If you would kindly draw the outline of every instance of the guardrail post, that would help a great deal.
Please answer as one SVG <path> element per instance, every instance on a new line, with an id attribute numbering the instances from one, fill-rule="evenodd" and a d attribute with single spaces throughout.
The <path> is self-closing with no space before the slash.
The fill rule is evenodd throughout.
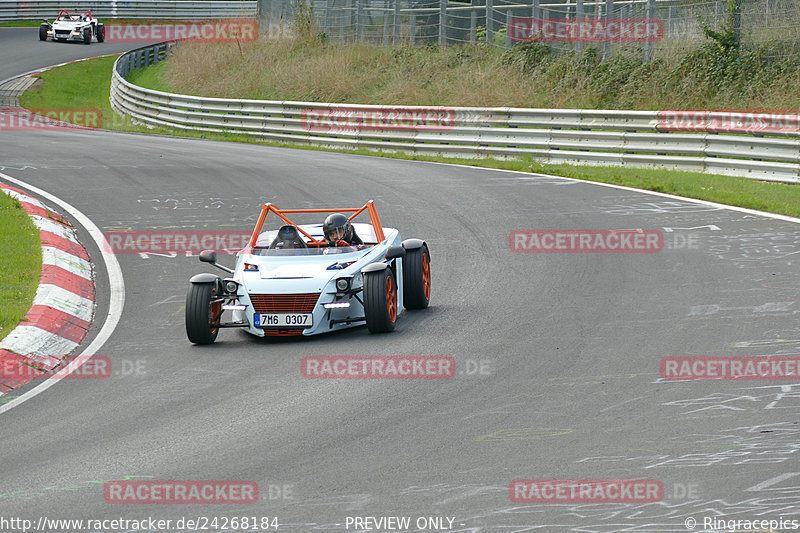
<path id="1" fill-rule="evenodd" d="M 576 52 L 580 53 L 583 48 L 583 43 L 580 37 L 580 24 L 582 20 L 585 16 L 584 9 L 584 0 L 576 0 L 575 14 L 576 30 L 576 35 L 575 48 Z"/>
<path id="2" fill-rule="evenodd" d="M 665 37 L 671 36 L 673 27 L 674 6 L 670 5 L 668 8 L 668 14 L 667 23 L 665 29 Z"/>
<path id="3" fill-rule="evenodd" d="M 340 43 L 345 43 L 345 24 L 346 22 L 345 11 L 341 10 L 338 17 L 339 23 L 339 39 Z M 347 20 L 350 16 L 350 11 L 347 11 Z"/>
<path id="4" fill-rule="evenodd" d="M 383 16 L 383 45 L 388 47 L 390 36 L 389 24 L 390 12 L 388 6 L 388 0 L 385 0 L 384 5 L 384 9 L 382 10 Z"/>
<path id="5" fill-rule="evenodd" d="M 325 14 L 323 26 L 323 33 L 326 35 L 330 35 L 331 31 L 331 21 L 333 14 L 333 4 L 334 0 L 325 0 Z"/>
<path id="6" fill-rule="evenodd" d="M 400 14 L 400 0 L 394 0 L 393 28 L 393 46 L 397 46 L 399 43 Z"/>
<path id="7" fill-rule="evenodd" d="M 486 27 L 485 31 L 486 35 L 486 40 L 487 44 L 491 44 L 493 41 L 494 25 L 492 15 L 493 17 L 493 0 L 486 0 Z"/>
<path id="8" fill-rule="evenodd" d="M 646 19 L 654 19 L 656 11 L 656 4 L 655 0 L 647 0 L 646 9 Z M 648 41 L 644 43 L 644 60 L 648 62 L 652 59 L 653 51 L 653 45 L 652 41 Z"/>
<path id="9" fill-rule="evenodd" d="M 439 45 L 442 46 L 446 45 L 446 22 L 447 16 L 446 12 L 447 6 L 447 0 L 439 0 Z"/>
<path id="10" fill-rule="evenodd" d="M 606 27 L 608 27 L 608 24 L 613 15 L 614 7 L 613 0 L 605 0 L 605 9 L 604 18 Z M 609 59 L 611 55 L 611 44 L 609 40 L 604 41 L 604 46 L 603 59 Z"/>
<path id="11" fill-rule="evenodd" d="M 531 16 L 536 19 L 541 18 L 540 15 L 541 15 L 540 10 L 539 3 L 540 5 L 540 0 L 533 0 L 532 5 Z"/>
<path id="12" fill-rule="evenodd" d="M 350 31 L 355 25 L 355 15 L 356 11 L 355 7 L 354 0 L 345 0 L 346 4 L 344 9 L 342 13 L 342 21 L 344 37 L 343 38 L 343 42 L 350 38 Z"/>
<path id="13" fill-rule="evenodd" d="M 506 14 L 506 23 L 505 46 L 506 49 L 510 49 L 512 45 L 511 38 L 511 24 L 513 16 L 512 9 L 507 9 Z"/>
<path id="14" fill-rule="evenodd" d="M 357 29 L 356 36 L 358 41 L 363 40 L 364 36 L 365 29 L 364 12 L 364 4 L 365 0 L 356 0 L 356 8 L 357 6 L 356 19 Z"/>
<path id="15" fill-rule="evenodd" d="M 470 11 L 470 28 L 469 39 L 470 43 L 474 43 L 476 39 L 477 25 L 477 0 L 471 0 L 471 6 L 473 7 Z"/>
<path id="16" fill-rule="evenodd" d="M 411 10 L 410 17 L 410 42 L 412 45 L 415 44 L 416 30 L 416 14 L 412 11 Z"/>

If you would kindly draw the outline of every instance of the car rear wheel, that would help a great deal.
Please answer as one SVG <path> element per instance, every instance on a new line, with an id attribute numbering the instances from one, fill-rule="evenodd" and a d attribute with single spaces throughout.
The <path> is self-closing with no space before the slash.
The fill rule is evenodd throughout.
<path id="1" fill-rule="evenodd" d="M 103 24 L 98 24 L 96 28 L 96 34 L 97 42 L 100 43 L 104 42 L 105 38 L 105 29 Z"/>
<path id="2" fill-rule="evenodd" d="M 47 40 L 47 34 L 48 26 L 45 24 L 41 24 L 39 30 L 39 38 L 42 42 L 43 41 Z"/>
<path id="3" fill-rule="evenodd" d="M 187 336 L 192 343 L 199 344 L 210 344 L 214 342 L 218 334 L 221 314 L 221 302 L 218 297 L 213 283 L 192 283 L 187 294 L 185 309 L 185 322 Z"/>
<path id="4" fill-rule="evenodd" d="M 382 270 L 364 274 L 364 287 L 363 292 L 365 316 L 368 329 L 372 333 L 392 332 L 395 328 L 397 313 L 397 286 L 391 270 L 387 268 Z"/>
<path id="5" fill-rule="evenodd" d="M 92 32 L 91 28 L 85 28 L 83 32 L 83 42 L 88 45 L 91 44 Z"/>
<path id="6" fill-rule="evenodd" d="M 407 309 L 421 309 L 426 308 L 429 304 L 431 287 L 430 264 L 430 257 L 427 245 L 421 247 L 416 249 L 406 251 L 406 255 L 403 259 L 403 293 L 404 307 Z"/>

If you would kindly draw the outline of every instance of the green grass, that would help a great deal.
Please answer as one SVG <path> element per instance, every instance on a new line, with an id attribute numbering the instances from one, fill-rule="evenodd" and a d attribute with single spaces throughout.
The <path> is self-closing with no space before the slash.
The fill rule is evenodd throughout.
<path id="1" fill-rule="evenodd" d="M 0 28 L 5 27 L 39 27 L 42 21 L 40 20 L 30 20 L 26 21 L 14 21 L 0 22 Z"/>
<path id="2" fill-rule="evenodd" d="M 133 71 L 129 74 L 127 80 L 134 84 L 144 87 L 152 88 L 161 87 L 156 90 L 161 90 L 167 92 L 171 92 L 167 86 L 163 82 L 163 76 L 166 70 L 167 65 L 167 61 L 162 61 L 148 68 Z"/>
<path id="3" fill-rule="evenodd" d="M 118 56 L 114 55 L 70 64 L 43 72 L 35 76 L 42 80 L 42 89 L 30 89 L 20 96 L 21 106 L 31 109 L 40 108 L 98 108 L 102 113 L 104 128 L 122 131 L 151 132 L 148 128 L 131 123 L 127 117 L 120 117 L 111 110 L 109 99 L 112 66 Z"/>
<path id="4" fill-rule="evenodd" d="M 56 107 L 71 108 L 92 107 L 111 110 L 107 99 L 110 92 L 110 80 L 111 68 L 117 56 L 107 56 L 101 58 L 70 64 L 38 74 L 37 77 L 43 80 L 43 85 L 47 90 L 43 92 L 34 90 L 25 92 L 21 98 L 21 104 L 25 107 Z"/>
<path id="5" fill-rule="evenodd" d="M 118 56 L 106 56 L 99 58 L 70 64 L 43 72 L 35 76 L 43 80 L 44 91 L 32 90 L 26 92 L 20 97 L 21 104 L 25 107 L 58 107 L 71 108 L 92 107 L 111 111 L 108 99 L 110 92 L 111 67 Z"/>
<path id="6" fill-rule="evenodd" d="M 0 262 L 3 266 L 0 272 L 0 340 L 16 327 L 29 309 L 36 292 L 41 269 L 42 257 L 38 230 L 18 201 L 3 193 L 0 193 L 0 229 Z"/>
<path id="7" fill-rule="evenodd" d="M 530 158 L 522 160 L 466 159 L 373 152 L 362 150 L 334 150 L 342 152 L 385 157 L 451 163 L 548 174 L 621 185 L 793 216 L 800 217 L 800 187 L 788 184 L 761 182 L 751 179 L 671 170 L 612 167 L 543 164 Z M 262 142 L 254 137 L 246 135 L 208 133 L 167 128 L 149 128 L 131 123 L 128 119 L 115 118 L 108 101 L 113 56 L 69 64 L 37 75 L 44 81 L 41 89 L 27 91 L 20 100 L 24 107 L 93 107 L 103 110 L 105 128 L 123 131 L 130 131 L 300 148 L 314 150 L 329 150 L 297 144 Z M 161 84 L 160 77 L 165 71 L 165 62 L 155 67 L 134 73 L 129 79 L 134 83 L 151 87 Z"/>

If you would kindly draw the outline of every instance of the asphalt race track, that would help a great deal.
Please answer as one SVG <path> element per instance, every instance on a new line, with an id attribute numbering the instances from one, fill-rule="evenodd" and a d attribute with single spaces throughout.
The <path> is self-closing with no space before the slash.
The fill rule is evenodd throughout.
<path id="1" fill-rule="evenodd" d="M 0 28 L 0 40 L 2 44 L 0 68 L 0 81 L 4 81 L 9 78 L 27 72 L 53 65 L 87 57 L 123 52 L 132 48 L 131 44 L 121 43 L 98 43 L 93 39 L 92 44 L 88 46 L 80 42 L 68 42 L 38 41 L 38 27 L 31 28 Z"/>
<path id="2" fill-rule="evenodd" d="M 104 231 L 123 229 L 251 230 L 262 202 L 288 207 L 356 206 L 374 198 L 384 224 L 430 243 L 433 293 L 429 310 L 401 314 L 395 333 L 373 336 L 364 328 L 299 340 L 260 340 L 235 330 L 223 330 L 214 346 L 197 347 L 187 341 L 182 313 L 190 275 L 213 269 L 188 256 L 119 254 L 127 299 L 119 326 L 101 351 L 118 371 L 108 379 L 68 379 L 0 415 L 0 518 L 61 519 L 277 517 L 282 531 L 343 531 L 349 517 L 411 516 L 412 532 L 419 517 L 450 517 L 453 532 L 681 532 L 691 517 L 704 532 L 704 518 L 754 520 L 800 519 L 800 380 L 663 381 L 658 362 L 668 356 L 798 356 L 800 352 L 800 227 L 796 223 L 688 201 L 551 177 L 331 153 L 96 131 L 0 132 L 0 172 L 55 194 L 85 214 Z M 309 355 L 447 355 L 455 358 L 457 374 L 449 380 L 307 380 L 300 375 L 300 358 Z M 108 504 L 103 497 L 104 482 L 127 479 L 180 480 L 253 480 L 260 488 L 260 502 L 248 505 Z M 659 253 L 514 254 L 508 243 L 512 230 L 538 228 L 662 230 L 665 248 Z M 558 480 L 645 479 L 663 482 L 663 501 L 647 503 L 514 503 L 508 485 L 515 479 Z M 111 45 L 64 45 L 36 40 L 36 29 L 0 30 L 0 79 L 72 58 L 116 51 Z M 98 275 L 99 317 L 107 303 L 108 284 L 100 261 Z M 87 249 L 99 258 L 98 249 L 81 229 Z"/>

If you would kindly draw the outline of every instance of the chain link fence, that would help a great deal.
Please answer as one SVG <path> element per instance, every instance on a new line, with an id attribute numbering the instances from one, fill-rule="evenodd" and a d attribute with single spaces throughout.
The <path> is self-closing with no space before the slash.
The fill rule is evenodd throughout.
<path id="1" fill-rule="evenodd" d="M 800 0 L 528 0 L 522 3 L 503 0 L 259 0 L 260 21 L 273 31 L 289 31 L 292 19 L 299 10 L 309 10 L 319 29 L 330 40 L 341 42 L 365 41 L 388 46 L 425 43 L 444 45 L 479 43 L 506 49 L 523 42 L 543 42 L 556 49 L 572 49 L 579 51 L 588 46 L 600 47 L 606 55 L 622 48 L 640 47 L 648 57 L 693 49 L 708 40 L 702 29 L 703 23 L 714 29 L 733 21 L 744 45 L 797 41 L 800 36 Z"/>

